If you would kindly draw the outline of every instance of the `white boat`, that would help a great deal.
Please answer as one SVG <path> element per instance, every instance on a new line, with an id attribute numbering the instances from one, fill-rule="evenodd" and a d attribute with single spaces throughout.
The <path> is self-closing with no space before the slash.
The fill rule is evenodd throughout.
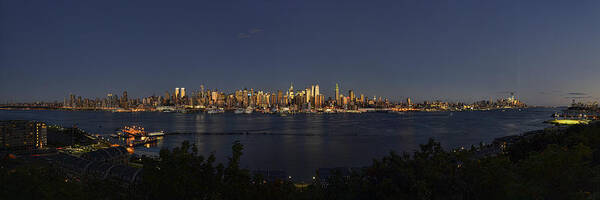
<path id="1" fill-rule="evenodd" d="M 162 131 L 158 131 L 160 132 L 153 132 L 146 134 L 151 137 L 159 136 L 163 136 L 166 134 Z"/>
<path id="2" fill-rule="evenodd" d="M 239 108 L 235 110 L 234 113 L 236 114 L 240 114 L 244 113 L 245 110 L 241 108 Z"/>
<path id="3" fill-rule="evenodd" d="M 253 108 L 251 107 L 247 107 L 244 111 L 245 114 L 251 114 L 253 112 Z"/>
<path id="4" fill-rule="evenodd" d="M 280 108 L 279 111 L 281 113 L 289 113 L 290 111 L 289 107 L 282 107 L 284 108 Z"/>
<path id="5" fill-rule="evenodd" d="M 206 112 L 209 114 L 215 114 L 222 113 L 225 111 L 221 108 L 213 108 L 215 109 L 210 109 Z"/>

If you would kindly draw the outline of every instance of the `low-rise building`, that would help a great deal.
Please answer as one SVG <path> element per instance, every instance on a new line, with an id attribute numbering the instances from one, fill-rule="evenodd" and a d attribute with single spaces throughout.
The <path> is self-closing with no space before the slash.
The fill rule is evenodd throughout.
<path id="1" fill-rule="evenodd" d="M 46 124 L 42 122 L 19 120 L 11 120 L 9 121 L 0 121 L 0 150 L 21 151 L 28 151 L 46 148 L 47 144 L 47 129 Z"/>
<path id="2" fill-rule="evenodd" d="M 120 146 L 116 146 L 118 147 L 113 147 L 102 149 L 97 150 L 95 151 L 84 153 L 81 157 L 88 160 L 98 162 L 106 162 L 116 164 L 125 164 L 127 163 L 129 158 L 129 154 L 125 147 Z"/>
<path id="3" fill-rule="evenodd" d="M 71 177 L 77 177 L 81 178 L 85 177 L 103 180 L 105 179 L 109 179 L 117 181 L 121 183 L 125 186 L 138 183 L 141 181 L 142 172 L 142 168 L 136 168 L 125 165 L 106 162 L 92 161 L 86 159 L 65 154 L 57 154 L 50 156 L 45 156 L 40 158 L 61 170 L 62 172 Z"/>

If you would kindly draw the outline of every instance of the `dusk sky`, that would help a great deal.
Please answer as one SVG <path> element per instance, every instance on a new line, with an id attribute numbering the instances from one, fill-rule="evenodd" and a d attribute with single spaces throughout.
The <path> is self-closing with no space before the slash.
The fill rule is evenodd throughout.
<path id="1" fill-rule="evenodd" d="M 322 93 L 331 96 L 336 82 L 340 83 L 344 95 L 351 88 L 359 94 L 383 96 L 396 100 L 408 97 L 418 101 L 435 99 L 467 102 L 508 96 L 513 90 L 521 100 L 530 105 L 566 105 L 574 98 L 583 101 L 598 101 L 600 96 L 600 1 L 487 1 L 483 0 L 431 1 L 415 0 L 373 1 L 229 1 L 32 1 L 0 1 L 0 103 L 13 101 L 62 100 L 71 93 L 87 97 L 104 97 L 110 92 L 120 95 L 125 89 L 132 97 L 160 95 L 177 87 L 184 87 L 190 92 L 204 84 L 206 88 L 216 88 L 229 92 L 236 89 L 251 88 L 273 91 L 289 88 L 291 81 L 298 89 L 319 83 Z"/>

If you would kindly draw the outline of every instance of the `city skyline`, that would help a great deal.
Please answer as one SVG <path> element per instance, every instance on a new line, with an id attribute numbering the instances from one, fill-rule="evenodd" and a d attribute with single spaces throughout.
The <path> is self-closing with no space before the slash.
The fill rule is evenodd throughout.
<path id="1" fill-rule="evenodd" d="M 512 96 L 516 96 L 522 99 L 522 95 L 515 91 L 503 91 L 492 93 L 487 96 L 480 96 L 472 95 L 466 98 L 451 98 L 447 96 L 434 95 L 422 96 L 412 96 L 408 94 L 391 96 L 380 95 L 362 91 L 351 88 L 344 87 L 338 82 L 332 87 L 324 87 L 331 88 L 326 90 L 320 89 L 320 93 L 326 99 L 331 98 L 334 100 L 340 100 L 336 96 L 341 95 L 345 97 L 349 97 L 349 92 L 358 93 L 357 95 L 364 95 L 369 98 L 374 97 L 381 97 L 387 99 L 391 102 L 398 103 L 406 101 L 408 97 L 414 102 L 438 101 L 447 102 L 473 103 L 490 99 L 504 98 Z M 269 89 L 250 87 L 236 87 L 229 89 L 216 88 L 212 87 L 207 87 L 201 83 L 199 87 L 181 87 L 181 85 L 160 91 L 158 90 L 151 90 L 154 92 L 145 92 L 129 95 L 133 98 L 141 98 L 153 96 L 162 96 L 166 91 L 174 95 L 178 95 L 173 90 L 182 89 L 185 97 L 186 91 L 192 93 L 203 89 L 217 91 L 226 94 L 232 94 L 236 92 L 245 89 L 271 93 L 275 93 L 278 91 L 289 91 L 284 87 L 280 88 L 272 87 L 274 89 Z M 92 94 L 84 90 L 76 92 L 63 92 L 58 98 L 54 99 L 47 97 L 40 97 L 27 101 L 22 101 L 7 99 L 0 104 L 13 103 L 59 102 L 66 96 L 76 94 L 83 97 L 92 99 L 97 98 L 105 98 L 109 95 L 118 95 L 123 92 L 130 93 L 128 89 L 112 89 L 100 94 Z M 565 106 L 574 102 L 591 103 L 598 102 L 597 98 L 593 98 L 587 93 L 575 92 L 562 94 L 558 91 L 551 91 L 549 94 L 558 95 L 566 99 L 564 104 L 552 105 L 543 105 L 530 104 L 536 106 Z M 306 86 L 306 90 L 312 86 L 317 86 L 323 89 L 323 85 L 315 84 L 305 86 L 297 87 L 293 91 L 303 91 Z M 294 85 L 294 81 L 288 84 Z"/>
<path id="2" fill-rule="evenodd" d="M 127 96 L 133 99 L 142 99 L 146 97 L 154 97 L 165 96 L 164 93 L 168 93 L 168 96 L 172 96 L 180 98 L 188 96 L 192 96 L 197 94 L 201 91 L 212 91 L 221 93 L 226 95 L 233 94 L 240 91 L 250 91 L 259 92 L 267 94 L 276 94 L 281 91 L 287 94 L 290 93 L 294 95 L 300 92 L 303 94 L 311 92 L 311 96 L 319 95 L 323 96 L 325 100 L 330 99 L 334 101 L 342 101 L 341 97 L 359 98 L 363 96 L 367 98 L 382 98 L 394 103 L 401 103 L 405 102 L 409 99 L 414 102 L 433 102 L 438 101 L 454 103 L 473 103 L 490 99 L 516 97 L 520 96 L 515 92 L 509 91 L 497 93 L 495 96 L 487 96 L 472 100 L 473 101 L 467 101 L 456 99 L 450 99 L 446 97 L 434 97 L 430 99 L 416 99 L 409 95 L 402 95 L 391 97 L 368 93 L 362 91 L 358 91 L 352 88 L 342 88 L 341 83 L 335 83 L 335 87 L 331 87 L 331 91 L 324 91 L 319 88 L 324 88 L 318 84 L 313 84 L 305 86 L 294 86 L 294 82 L 291 82 L 288 88 L 271 89 L 267 89 L 247 87 L 240 87 L 229 90 L 207 87 L 203 84 L 196 88 L 188 87 L 188 90 L 184 87 L 176 87 L 160 92 L 154 92 L 150 94 L 132 95 L 126 89 L 122 90 L 111 90 L 101 94 L 87 96 L 80 93 L 71 92 L 65 93 L 64 98 L 75 95 L 83 98 L 92 99 L 98 99 L 109 98 L 123 94 L 127 99 Z M 23 102 L 14 101 L 0 102 L 0 104 L 7 103 L 29 103 L 44 102 L 49 103 L 56 102 L 60 102 L 60 99 L 50 99 L 48 100 L 22 101 Z"/>
<path id="3" fill-rule="evenodd" d="M 26 102 L 59 100 L 69 93 L 91 96 L 126 90 L 133 96 L 157 95 L 176 87 L 195 88 L 202 83 L 228 91 L 243 87 L 276 91 L 292 82 L 303 86 L 318 82 L 328 96 L 338 82 L 345 88 L 398 100 L 409 97 L 417 101 L 435 99 L 470 102 L 515 93 L 525 102 L 532 105 L 565 106 L 573 100 L 588 102 L 599 101 L 600 94 L 596 87 L 600 83 L 596 77 L 600 72 L 599 61 L 595 55 L 600 49 L 600 15 L 598 1 L 571 3 L 560 1 L 527 2 L 517 1 L 485 2 L 477 1 L 443 2 L 404 1 L 365 5 L 359 1 L 323 2 L 182 2 L 166 6 L 158 1 L 132 2 L 106 1 L 101 2 L 83 1 L 63 5 L 50 2 L 21 2 L 8 1 L 0 3 L 0 68 L 0 102 Z"/>
<path id="4" fill-rule="evenodd" d="M 123 91 L 121 96 L 109 92 L 105 97 L 86 97 L 71 93 L 60 102 L 57 101 L 5 104 L 6 108 L 33 108 L 79 110 L 105 110 L 115 112 L 134 112 L 147 111 L 191 113 L 196 112 L 206 112 L 210 114 L 232 111 L 237 114 L 244 113 L 248 114 L 257 111 L 263 113 L 321 113 L 348 112 L 353 113 L 374 112 L 437 111 L 461 111 L 528 108 L 527 103 L 520 101 L 512 91 L 509 96 L 486 100 L 480 100 L 472 102 L 448 101 L 437 99 L 418 102 L 408 97 L 402 100 L 396 101 L 384 96 L 368 95 L 348 89 L 346 96 L 342 91 L 340 85 L 336 82 L 334 96 L 328 96 L 320 91 L 320 84 L 314 84 L 304 88 L 295 87 L 292 82 L 288 89 L 273 91 L 264 91 L 260 89 L 248 88 L 239 89 L 229 93 L 218 89 L 211 89 L 201 85 L 199 89 L 186 91 L 184 87 L 177 87 L 171 92 L 165 91 L 164 95 L 156 95 L 137 97 L 130 96 L 127 91 Z"/>

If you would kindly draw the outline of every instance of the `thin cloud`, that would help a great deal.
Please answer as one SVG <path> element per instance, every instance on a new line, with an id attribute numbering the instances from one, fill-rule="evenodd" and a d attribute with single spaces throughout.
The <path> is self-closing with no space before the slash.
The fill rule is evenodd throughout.
<path id="1" fill-rule="evenodd" d="M 253 28 L 247 31 L 248 32 L 239 33 L 237 36 L 238 39 L 244 39 L 251 38 L 257 34 L 258 34 L 264 31 L 265 30 L 257 28 Z"/>
<path id="2" fill-rule="evenodd" d="M 594 97 L 591 96 L 568 96 L 564 98 L 568 99 L 589 99 Z"/>
<path id="3" fill-rule="evenodd" d="M 239 39 L 243 39 L 252 37 L 250 36 L 252 35 L 245 33 L 239 33 L 237 37 Z"/>
<path id="4" fill-rule="evenodd" d="M 495 93 L 500 94 L 508 94 L 515 93 L 517 92 L 511 91 L 499 91 Z"/>
<path id="5" fill-rule="evenodd" d="M 540 91 L 539 94 L 544 95 L 556 95 L 563 96 L 562 94 L 564 93 L 558 90 L 553 90 L 551 91 Z"/>
<path id="6" fill-rule="evenodd" d="M 258 28 L 253 28 L 252 30 L 251 28 L 248 32 L 251 34 L 257 34 L 255 33 L 263 32 L 263 30 Z"/>

